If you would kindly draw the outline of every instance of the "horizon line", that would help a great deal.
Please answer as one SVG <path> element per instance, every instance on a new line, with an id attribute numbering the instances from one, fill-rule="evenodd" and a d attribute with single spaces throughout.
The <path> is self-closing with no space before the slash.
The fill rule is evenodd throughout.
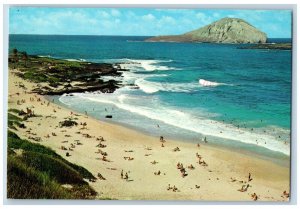
<path id="1" fill-rule="evenodd" d="M 150 37 L 161 36 L 165 36 L 163 35 L 109 35 L 93 34 L 22 34 L 12 33 L 8 33 L 8 35 L 32 35 L 49 36 L 119 36 L 123 37 L 130 36 L 135 37 L 133 36 L 138 37 Z M 268 39 L 271 38 L 276 38 L 280 39 L 278 38 L 292 39 L 292 37 L 267 37 Z"/>

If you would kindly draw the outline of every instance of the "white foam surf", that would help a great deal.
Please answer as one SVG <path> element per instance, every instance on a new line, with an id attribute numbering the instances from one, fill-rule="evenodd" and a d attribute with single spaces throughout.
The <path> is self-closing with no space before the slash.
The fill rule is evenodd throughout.
<path id="1" fill-rule="evenodd" d="M 176 92 L 190 92 L 196 89 L 199 86 L 195 83 L 178 83 L 158 82 L 146 81 L 148 80 L 142 79 L 140 78 L 135 81 L 135 83 L 140 89 L 146 93 L 154 93 L 159 91 Z"/>
<path id="2" fill-rule="evenodd" d="M 172 70 L 176 69 L 174 67 L 170 67 L 165 65 L 161 65 L 161 63 L 167 62 L 171 62 L 173 60 L 144 60 L 126 59 L 122 59 L 118 61 L 121 61 L 120 67 L 123 69 L 126 69 L 134 71 L 163 71 Z"/>
<path id="3" fill-rule="evenodd" d="M 202 79 L 199 79 L 199 83 L 201 86 L 208 87 L 213 87 L 223 85 L 231 85 L 233 84 L 220 83 L 206 80 Z"/>
<path id="4" fill-rule="evenodd" d="M 64 59 L 68 61 L 81 62 L 86 62 L 86 60 L 84 59 Z"/>
<path id="5" fill-rule="evenodd" d="M 149 98 L 134 97 L 124 93 L 124 90 L 118 90 L 113 94 L 73 94 L 83 100 L 89 100 L 95 102 L 106 103 L 114 105 L 119 108 L 148 118 L 162 122 L 166 124 L 190 131 L 208 136 L 219 137 L 225 140 L 237 141 L 248 144 L 260 146 L 270 150 L 282 153 L 286 155 L 290 155 L 290 144 L 281 139 L 281 140 L 268 133 L 259 133 L 236 127 L 232 125 L 209 119 L 198 115 L 164 106 L 158 103 L 153 103 Z M 60 102 L 67 103 L 68 98 L 64 96 L 60 98 Z M 140 103 L 143 101 L 151 101 L 148 103 Z"/>

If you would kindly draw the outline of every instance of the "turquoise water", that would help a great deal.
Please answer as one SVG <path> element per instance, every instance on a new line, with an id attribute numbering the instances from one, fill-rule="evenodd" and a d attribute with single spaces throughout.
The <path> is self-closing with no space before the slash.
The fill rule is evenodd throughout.
<path id="1" fill-rule="evenodd" d="M 120 81 L 126 84 L 136 84 L 139 88 L 124 87 L 111 94 L 103 94 L 98 92 L 81 94 L 75 94 L 71 96 L 64 95 L 59 98 L 60 102 L 78 111 L 87 111 L 95 117 L 101 119 L 107 114 L 113 114 L 111 122 L 120 123 L 143 131 L 156 136 L 163 135 L 167 137 L 198 142 L 205 137 L 212 143 L 258 152 L 262 154 L 289 155 L 290 137 L 291 85 L 291 51 L 268 50 L 238 49 L 239 45 L 225 44 L 191 43 L 154 43 L 142 42 L 147 37 L 89 36 L 56 36 L 10 35 L 10 49 L 15 47 L 30 54 L 68 59 L 73 59 L 97 62 L 120 63 L 122 68 L 127 69 Z M 213 86 L 204 86 L 199 83 L 200 79 L 213 82 Z M 279 40 L 268 40 L 274 42 Z"/>

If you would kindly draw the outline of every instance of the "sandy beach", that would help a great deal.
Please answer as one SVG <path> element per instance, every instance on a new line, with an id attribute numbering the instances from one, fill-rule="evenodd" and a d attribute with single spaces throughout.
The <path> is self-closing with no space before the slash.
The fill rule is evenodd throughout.
<path id="1" fill-rule="evenodd" d="M 95 175 L 101 174 L 103 178 L 89 184 L 98 192 L 99 197 L 123 200 L 176 200 L 235 201 L 253 201 L 257 194 L 257 201 L 289 201 L 283 194 L 284 190 L 289 192 L 290 186 L 289 168 L 274 163 L 270 161 L 244 154 L 203 144 L 200 145 L 175 141 L 165 138 L 163 143 L 159 138 L 155 138 L 125 127 L 100 121 L 86 115 L 69 110 L 47 101 L 44 97 L 30 92 L 36 85 L 14 75 L 14 70 L 10 70 L 9 79 L 8 108 L 13 108 L 21 110 L 32 109 L 36 115 L 42 117 L 34 117 L 25 122 L 26 129 L 19 129 L 15 132 L 22 138 L 35 142 L 28 138 L 40 137 L 41 141 L 37 142 L 51 148 L 70 162 L 83 166 Z M 80 125 L 67 128 L 60 128 L 58 123 L 68 117 L 72 117 Z M 19 84 L 23 84 L 27 89 L 22 88 Z M 67 151 L 71 156 L 66 156 Z M 127 172 L 128 178 L 124 179 Z M 123 178 L 120 176 L 123 170 Z"/>

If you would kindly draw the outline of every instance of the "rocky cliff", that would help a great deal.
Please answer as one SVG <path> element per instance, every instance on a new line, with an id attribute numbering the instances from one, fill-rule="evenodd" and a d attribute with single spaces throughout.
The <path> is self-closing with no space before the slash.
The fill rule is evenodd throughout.
<path id="1" fill-rule="evenodd" d="M 181 35 L 159 36 L 150 38 L 145 41 L 152 42 L 199 42 L 220 43 L 266 43 L 267 37 L 265 33 L 257 29 L 253 26 L 247 22 L 241 19 L 237 18 L 224 18 L 220 20 L 212 23 L 208 25 L 193 31 L 191 31 Z"/>

